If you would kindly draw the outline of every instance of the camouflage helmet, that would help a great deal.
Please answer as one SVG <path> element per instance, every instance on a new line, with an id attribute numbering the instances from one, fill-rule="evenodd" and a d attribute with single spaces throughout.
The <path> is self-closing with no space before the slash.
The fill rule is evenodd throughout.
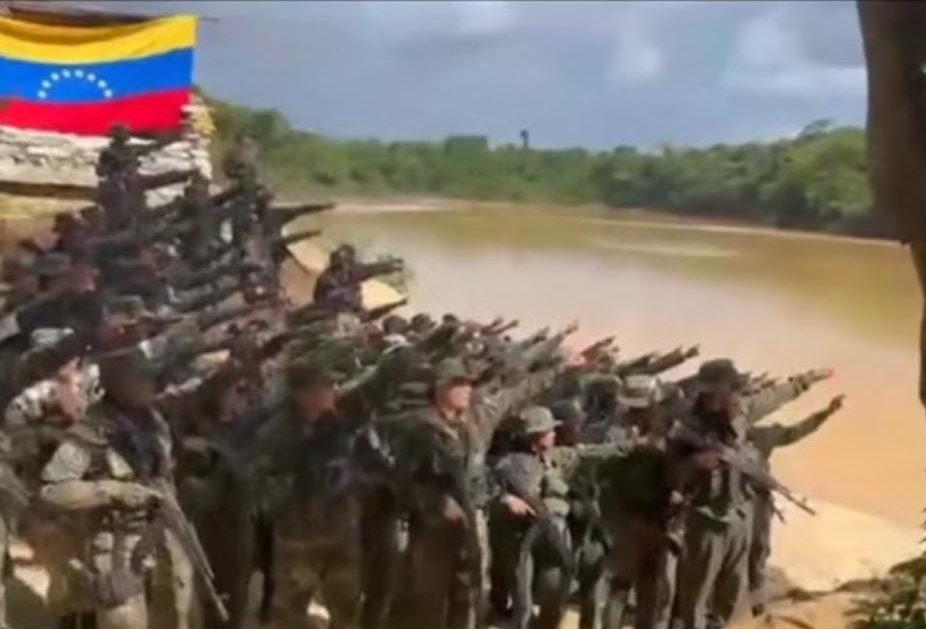
<path id="1" fill-rule="evenodd" d="M 433 376 L 435 385 L 439 385 L 459 382 L 472 383 L 473 379 L 472 375 L 467 368 L 463 360 L 459 358 L 448 358 L 439 362 L 435 367 Z"/>
<path id="2" fill-rule="evenodd" d="M 698 390 L 702 392 L 728 392 L 741 390 L 748 382 L 749 375 L 739 372 L 736 368 L 732 360 L 723 358 L 710 360 L 702 363 L 697 374 L 697 380 Z"/>
<path id="3" fill-rule="evenodd" d="M 649 408 L 661 402 L 664 398 L 664 392 L 661 382 L 655 376 L 642 374 L 635 374 L 627 377 L 624 382 L 624 386 L 618 395 L 618 399 L 624 406 L 637 409 Z"/>
<path id="4" fill-rule="evenodd" d="M 413 316 L 409 322 L 410 329 L 417 332 L 424 332 L 433 328 L 437 324 L 430 315 L 426 313 L 418 313 Z"/>
<path id="5" fill-rule="evenodd" d="M 128 126 L 122 123 L 119 123 L 112 126 L 109 132 L 109 136 L 112 140 L 120 142 L 127 142 L 130 138 L 130 132 Z"/>
<path id="6" fill-rule="evenodd" d="M 561 423 L 554 416 L 550 409 L 544 406 L 530 406 L 524 409 L 518 414 L 517 419 L 518 433 L 528 436 L 547 432 L 556 429 Z"/>
<path id="7" fill-rule="evenodd" d="M 343 264 L 354 261 L 356 258 L 356 250 L 354 246 L 348 243 L 344 243 L 335 248 L 329 255 L 329 262 L 332 264 Z"/>
<path id="8" fill-rule="evenodd" d="M 400 315 L 394 314 L 389 314 L 382 320 L 381 327 L 385 334 L 403 334 L 409 329 L 409 323 L 405 318 Z"/>

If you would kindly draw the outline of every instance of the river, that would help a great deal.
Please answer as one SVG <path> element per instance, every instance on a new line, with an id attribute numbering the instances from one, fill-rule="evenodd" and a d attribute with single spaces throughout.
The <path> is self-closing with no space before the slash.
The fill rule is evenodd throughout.
<path id="1" fill-rule="evenodd" d="M 846 408 L 815 436 L 774 456 L 776 475 L 805 495 L 906 525 L 919 525 L 926 500 L 926 422 L 916 398 L 919 295 L 907 253 L 897 244 L 680 221 L 642 213 L 617 213 L 600 209 L 539 209 L 519 207 L 462 207 L 437 211 L 397 206 L 388 211 L 350 210 L 330 213 L 316 219 L 325 230 L 326 245 L 351 240 L 367 255 L 392 253 L 404 258 L 412 270 L 408 288 L 414 310 L 457 313 L 485 320 L 500 314 L 519 318 L 527 329 L 579 320 L 579 342 L 614 333 L 626 355 L 698 342 L 704 357 L 730 356 L 747 371 L 786 374 L 821 365 L 835 368 L 836 376 L 778 415 L 785 422 L 825 405 L 833 394 L 847 393 Z M 676 370 L 681 376 L 697 366 L 692 365 Z"/>

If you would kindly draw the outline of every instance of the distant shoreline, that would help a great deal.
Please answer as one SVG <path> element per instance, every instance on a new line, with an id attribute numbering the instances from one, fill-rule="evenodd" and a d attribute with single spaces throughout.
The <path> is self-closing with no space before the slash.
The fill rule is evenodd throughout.
<path id="1" fill-rule="evenodd" d="M 629 226 L 671 230 L 695 230 L 704 232 L 750 234 L 768 236 L 850 242 L 867 245 L 888 246 L 901 246 L 900 242 L 892 238 L 803 228 L 776 227 L 757 221 L 706 215 L 695 215 L 653 208 L 616 208 L 594 204 L 568 205 L 520 202 L 486 201 L 433 197 L 381 198 L 348 197 L 340 199 L 335 197 L 337 204 L 335 211 L 341 213 L 390 213 L 455 211 L 489 209 L 509 209 L 516 211 L 527 209 L 537 209 L 553 212 L 567 212 L 579 210 L 589 210 L 601 213 L 601 220 L 607 222 L 619 222 Z"/>

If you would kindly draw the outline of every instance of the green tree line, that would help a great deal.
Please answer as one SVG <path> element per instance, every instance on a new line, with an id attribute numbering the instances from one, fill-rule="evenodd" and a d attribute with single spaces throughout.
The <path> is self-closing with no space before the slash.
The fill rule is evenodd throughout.
<path id="1" fill-rule="evenodd" d="M 797 137 L 767 142 L 716 145 L 704 148 L 665 146 L 653 151 L 622 145 L 608 152 L 582 149 L 526 149 L 519 145 L 490 146 L 484 137 L 454 137 L 441 142 L 385 142 L 377 140 L 336 140 L 293 128 L 276 110 L 255 110 L 210 99 L 217 130 L 213 145 L 218 155 L 241 133 L 252 136 L 260 146 L 263 175 L 278 189 L 289 194 L 320 194 L 343 193 L 367 195 L 418 194 L 471 199 L 563 204 L 598 203 L 616 207 L 646 207 L 690 215 L 718 216 L 780 226 L 877 236 L 891 232 L 881 216 L 874 214 L 867 178 L 864 132 L 859 128 L 834 126 L 824 119 L 807 125 Z"/>

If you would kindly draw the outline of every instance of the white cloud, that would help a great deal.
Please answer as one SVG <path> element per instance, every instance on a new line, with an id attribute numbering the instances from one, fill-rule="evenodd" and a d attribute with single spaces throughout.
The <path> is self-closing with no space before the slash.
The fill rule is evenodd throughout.
<path id="1" fill-rule="evenodd" d="M 697 2 L 667 2 L 618 3 L 614 5 L 615 15 L 613 20 L 615 37 L 609 71 L 609 77 L 619 83 L 632 84 L 644 84 L 656 82 L 666 74 L 671 61 L 664 37 L 665 26 L 669 20 L 678 17 L 679 13 L 696 8 L 703 3 Z"/>
<path id="2" fill-rule="evenodd" d="M 360 3 L 356 5 L 361 11 L 367 26 L 386 41 L 399 45 L 412 44 L 425 41 L 492 37 L 505 34 L 516 26 L 517 15 L 508 2 L 500 2 L 478 0 L 461 2 L 388 2 Z"/>
<path id="3" fill-rule="evenodd" d="M 458 18 L 454 21 L 457 32 L 461 34 L 477 36 L 485 36 L 496 35 L 508 32 L 514 27 L 517 20 L 515 13 L 509 3 L 485 0 L 474 0 L 468 2 L 452 3 Z"/>
<path id="4" fill-rule="evenodd" d="M 740 27 L 729 62 L 723 77 L 723 85 L 729 89 L 806 99 L 817 99 L 837 97 L 859 97 L 865 94 L 865 68 L 861 65 L 833 65 L 811 58 L 803 48 L 793 25 L 789 25 L 786 13 L 787 5 L 780 5 L 748 20 Z"/>
<path id="5" fill-rule="evenodd" d="M 665 54 L 649 26 L 649 20 L 627 14 L 620 21 L 617 29 L 618 35 L 610 68 L 611 77 L 621 83 L 647 83 L 658 79 L 665 69 Z"/>

